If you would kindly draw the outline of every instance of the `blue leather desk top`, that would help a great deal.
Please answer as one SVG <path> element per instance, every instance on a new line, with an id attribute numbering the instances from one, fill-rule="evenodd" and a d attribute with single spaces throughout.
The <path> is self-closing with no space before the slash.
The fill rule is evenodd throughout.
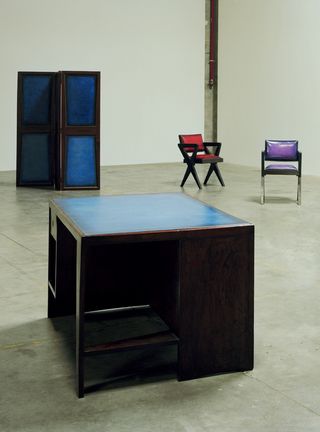
<path id="1" fill-rule="evenodd" d="M 146 232 L 192 229 L 197 229 L 207 227 L 241 225 L 250 225 L 249 223 L 232 216 L 181 193 L 164 193 L 160 194 L 123 195 L 111 196 L 98 196 L 54 199 L 53 202 L 85 236 Z"/>

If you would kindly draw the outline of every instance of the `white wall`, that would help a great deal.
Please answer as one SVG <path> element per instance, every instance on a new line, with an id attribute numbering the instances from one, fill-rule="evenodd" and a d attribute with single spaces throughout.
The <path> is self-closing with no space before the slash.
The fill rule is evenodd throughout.
<path id="1" fill-rule="evenodd" d="M 298 139 L 303 155 L 303 173 L 320 175 L 320 39 L 319 19 L 320 15 L 320 0 L 219 0 L 219 64 L 218 87 L 218 137 L 223 143 L 223 154 L 226 161 L 260 167 L 260 154 L 266 138 L 283 139 Z"/>
<path id="2" fill-rule="evenodd" d="M 1 61 L 0 100 L 1 133 L 0 146 L 0 170 L 15 170 L 16 140 L 16 109 L 17 71 L 101 70 L 101 165 L 165 162 L 181 160 L 176 143 L 178 133 L 203 131 L 204 105 L 204 50 L 205 0 L 0 0 L 0 57 Z"/>

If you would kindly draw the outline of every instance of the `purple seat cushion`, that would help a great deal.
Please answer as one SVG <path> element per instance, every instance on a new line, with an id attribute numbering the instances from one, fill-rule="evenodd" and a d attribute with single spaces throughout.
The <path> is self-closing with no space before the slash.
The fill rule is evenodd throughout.
<path id="1" fill-rule="evenodd" d="M 270 170 L 291 170 L 298 171 L 298 170 L 294 165 L 288 164 L 271 164 L 267 166 L 266 166 L 265 170 L 267 171 Z"/>
<path id="2" fill-rule="evenodd" d="M 285 160 L 297 160 L 298 141 L 284 141 L 266 140 L 265 153 L 266 159 Z"/>

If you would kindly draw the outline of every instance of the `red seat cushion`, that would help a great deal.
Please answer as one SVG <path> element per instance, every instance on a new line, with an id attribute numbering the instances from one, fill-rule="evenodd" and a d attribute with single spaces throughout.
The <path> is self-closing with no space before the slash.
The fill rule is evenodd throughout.
<path id="1" fill-rule="evenodd" d="M 204 150 L 204 148 L 202 136 L 201 134 L 192 134 L 188 135 L 179 135 L 180 139 L 180 142 L 183 144 L 197 144 L 198 146 L 198 150 Z M 185 150 L 188 151 L 193 151 L 193 148 L 187 148 L 186 146 Z"/>

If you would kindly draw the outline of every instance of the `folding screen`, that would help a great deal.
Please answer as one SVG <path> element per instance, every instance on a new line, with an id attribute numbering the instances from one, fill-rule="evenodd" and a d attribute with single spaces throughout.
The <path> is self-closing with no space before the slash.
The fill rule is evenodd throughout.
<path id="1" fill-rule="evenodd" d="M 100 185 L 99 167 L 100 163 L 100 72 L 61 72 L 57 73 L 19 72 L 18 77 L 18 128 L 17 151 L 17 186 L 36 185 L 55 185 L 56 189 L 99 189 Z"/>
<path id="2" fill-rule="evenodd" d="M 99 171 L 100 115 L 100 76 L 99 72 L 59 72 L 61 114 L 59 117 L 59 151 L 60 173 L 57 188 L 62 189 L 98 189 L 100 181 Z"/>
<path id="3" fill-rule="evenodd" d="M 16 180 L 17 186 L 40 185 L 54 185 L 54 157 L 56 136 L 55 131 L 55 86 L 56 74 L 51 72 L 18 72 L 18 80 L 17 147 L 17 175 Z"/>

